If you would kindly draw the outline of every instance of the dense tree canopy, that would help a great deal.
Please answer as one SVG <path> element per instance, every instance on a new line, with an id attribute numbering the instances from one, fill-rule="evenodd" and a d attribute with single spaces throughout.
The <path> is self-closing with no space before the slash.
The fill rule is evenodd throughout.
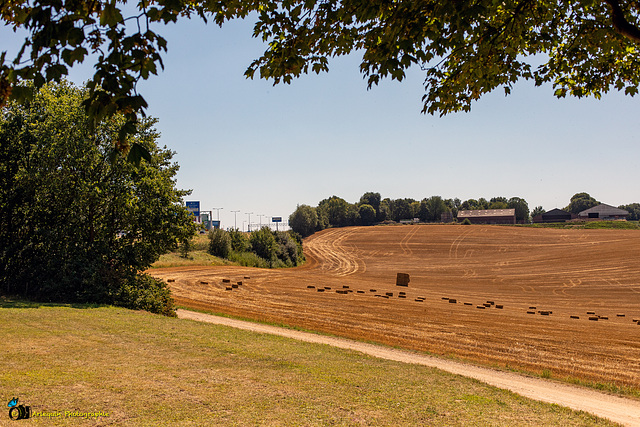
<path id="1" fill-rule="evenodd" d="M 133 139 L 151 153 L 150 161 L 135 165 L 114 154 L 113 141 L 116 137 L 119 124 L 116 117 L 93 130 L 81 104 L 86 92 L 64 82 L 57 85 L 46 85 L 38 91 L 34 99 L 26 104 L 9 103 L 0 111 L 0 291 L 42 300 L 116 303 L 136 307 L 130 296 L 138 292 L 140 283 L 152 284 L 153 279 L 137 277 L 138 273 L 146 269 L 163 253 L 177 246 L 177 242 L 194 234 L 196 227 L 180 200 L 189 192 L 176 190 L 174 179 L 178 166 L 171 161 L 173 153 L 156 145 L 157 134 L 150 118 L 142 121 Z"/>
<path id="2" fill-rule="evenodd" d="M 128 119 L 122 124 L 117 146 L 127 151 L 130 141 L 125 137 L 135 131 L 135 124 L 148 104 L 136 89 L 137 82 L 157 73 L 162 66 L 161 54 L 168 48 L 160 25 L 195 16 L 212 20 L 217 24 L 252 13 L 256 20 L 254 36 L 269 42 L 267 51 L 250 65 L 246 73 L 250 78 L 256 74 L 276 82 L 288 82 L 303 73 L 328 71 L 328 58 L 356 51 L 362 54 L 361 70 L 371 87 L 386 77 L 402 81 L 409 66 L 419 66 L 425 73 L 424 112 L 441 114 L 470 109 L 471 103 L 496 88 L 502 88 L 508 94 L 516 80 L 531 79 L 538 85 L 549 82 L 554 86 L 556 96 L 599 97 L 613 88 L 634 96 L 640 82 L 640 55 L 639 4 L 630 0 L 508 1 L 476 0 L 443 1 L 435 0 L 400 1 L 376 0 L 347 0 L 336 2 L 323 0 L 253 1 L 143 0 L 127 4 L 125 0 L 19 0 L 0 2 L 0 17 L 4 23 L 17 30 L 26 30 L 27 37 L 17 57 L 8 58 L 5 51 L 0 54 L 0 106 L 10 97 L 21 100 L 30 95 L 18 84 L 24 80 L 33 80 L 38 88 L 46 82 L 59 80 L 74 64 L 92 58 L 95 68 L 86 105 L 91 118 L 99 119 L 120 112 Z"/>
<path id="3" fill-rule="evenodd" d="M 577 214 L 585 210 L 598 205 L 600 203 L 586 192 L 577 193 L 572 196 L 569 204 L 564 210 L 573 214 Z"/>

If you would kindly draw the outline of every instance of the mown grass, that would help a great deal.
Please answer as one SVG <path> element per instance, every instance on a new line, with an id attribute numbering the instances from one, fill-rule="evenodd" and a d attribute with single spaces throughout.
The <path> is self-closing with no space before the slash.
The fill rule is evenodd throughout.
<path id="1" fill-rule="evenodd" d="M 63 415 L 52 419 L 32 418 L 30 425 L 117 425 L 140 426 L 237 425 L 482 425 L 501 426 L 524 425 L 560 425 L 567 426 L 614 425 L 588 414 L 530 400 L 478 382 L 425 367 L 376 359 L 353 352 L 220 326 L 164 317 L 110 307 L 71 307 L 4 301 L 0 305 L 0 333 L 4 339 L 0 363 L 0 398 L 7 402 L 14 396 L 37 412 L 59 413 Z M 108 417 L 89 419 L 63 416 L 65 411 L 109 413 Z M 9 421 L 6 413 L 0 415 L 0 422 Z"/>

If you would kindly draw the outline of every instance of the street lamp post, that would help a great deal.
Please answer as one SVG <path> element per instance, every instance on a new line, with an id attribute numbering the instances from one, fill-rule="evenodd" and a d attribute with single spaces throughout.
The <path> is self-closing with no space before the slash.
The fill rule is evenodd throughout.
<path id="1" fill-rule="evenodd" d="M 237 213 L 240 211 L 238 210 L 232 210 L 231 212 L 235 213 L 234 214 L 234 227 L 237 231 Z"/>
<path id="2" fill-rule="evenodd" d="M 250 217 L 252 213 L 253 215 L 253 212 L 248 212 L 250 213 L 244 213 L 248 215 L 248 229 L 247 227 L 248 232 L 252 231 L 250 230 L 251 226 Z"/>

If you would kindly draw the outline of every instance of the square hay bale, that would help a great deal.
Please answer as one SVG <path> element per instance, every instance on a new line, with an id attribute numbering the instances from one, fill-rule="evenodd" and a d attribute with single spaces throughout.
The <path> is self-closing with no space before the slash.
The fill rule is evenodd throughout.
<path id="1" fill-rule="evenodd" d="M 618 313 L 616 316 L 619 317 L 625 317 L 625 314 Z"/>
<path id="2" fill-rule="evenodd" d="M 579 319 L 579 316 L 573 315 L 571 315 L 570 318 L 573 319 Z"/>
<path id="3" fill-rule="evenodd" d="M 222 283 L 230 283 L 231 280 L 229 279 L 222 279 Z"/>
<path id="4" fill-rule="evenodd" d="M 535 315 L 537 313 L 534 311 L 527 311 L 527 314 L 531 314 Z"/>
<path id="5" fill-rule="evenodd" d="M 343 289 L 349 289 L 349 286 L 347 285 L 343 285 Z"/>
<path id="6" fill-rule="evenodd" d="M 501 303 L 500 305 L 496 304 L 495 307 L 497 309 L 503 309 L 503 305 Z"/>
<path id="7" fill-rule="evenodd" d="M 250 280 L 250 276 L 244 276 L 244 279 L 248 280 L 249 278 Z"/>
<path id="8" fill-rule="evenodd" d="M 325 292 L 325 289 L 323 288 L 319 288 L 318 287 L 317 292 Z"/>
<path id="9" fill-rule="evenodd" d="M 484 309 L 487 308 L 483 305 L 479 305 L 475 308 L 480 309 Z"/>
<path id="10" fill-rule="evenodd" d="M 467 306 L 471 306 L 474 304 L 467 302 L 465 302 L 464 305 Z"/>
<path id="11" fill-rule="evenodd" d="M 365 292 L 366 291 L 358 290 L 357 293 L 360 294 L 364 294 Z"/>
<path id="12" fill-rule="evenodd" d="M 409 274 L 403 273 L 397 273 L 396 284 L 398 286 L 403 286 L 408 287 L 410 281 L 410 277 Z"/>
<path id="13" fill-rule="evenodd" d="M 239 286 L 236 284 L 232 285 L 233 290 L 234 289 L 237 289 Z"/>
<path id="14" fill-rule="evenodd" d="M 598 321 L 599 319 L 599 317 L 595 316 L 589 316 L 588 320 L 589 319 L 591 321 Z"/>
<path id="15" fill-rule="evenodd" d="M 370 289 L 370 292 L 374 293 L 378 291 L 375 289 Z"/>
<path id="16" fill-rule="evenodd" d="M 201 285 L 202 284 L 208 285 L 210 283 L 207 281 L 200 281 Z"/>
<path id="17" fill-rule="evenodd" d="M 167 282 L 170 283 L 175 282 L 175 279 L 167 279 Z"/>
<path id="18" fill-rule="evenodd" d="M 457 300 L 452 298 L 447 302 L 454 304 L 458 303 L 457 302 Z"/>
<path id="19" fill-rule="evenodd" d="M 315 289 L 315 286 L 313 285 L 309 285 L 308 284 L 307 289 Z"/>
<path id="20" fill-rule="evenodd" d="M 415 301 L 418 302 L 424 302 L 424 299 L 418 298 L 416 298 Z"/>
<path id="21" fill-rule="evenodd" d="M 237 281 L 237 285 L 241 286 L 242 284 L 243 286 L 243 282 L 241 281 Z"/>
<path id="22" fill-rule="evenodd" d="M 393 297 L 393 292 L 386 292 L 385 295 L 391 297 Z"/>
<path id="23" fill-rule="evenodd" d="M 232 289 L 232 287 L 226 287 L 225 290 L 227 291 L 231 291 Z"/>

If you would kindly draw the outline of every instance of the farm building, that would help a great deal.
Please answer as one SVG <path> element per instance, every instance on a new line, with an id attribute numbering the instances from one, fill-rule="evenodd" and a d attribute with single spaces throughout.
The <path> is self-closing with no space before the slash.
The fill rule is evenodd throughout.
<path id="1" fill-rule="evenodd" d="M 474 224 L 515 224 L 516 220 L 515 209 L 492 209 L 490 210 L 460 210 L 457 217 L 459 223 L 467 219 Z"/>
<path id="2" fill-rule="evenodd" d="M 612 220 L 626 220 L 627 216 L 630 215 L 628 211 L 604 204 L 601 204 L 594 207 L 585 210 L 579 213 L 578 216 L 579 219 L 589 219 Z"/>
<path id="3" fill-rule="evenodd" d="M 533 223 L 551 223 L 564 222 L 568 221 L 577 217 L 578 216 L 557 208 L 534 217 L 533 218 Z"/>

